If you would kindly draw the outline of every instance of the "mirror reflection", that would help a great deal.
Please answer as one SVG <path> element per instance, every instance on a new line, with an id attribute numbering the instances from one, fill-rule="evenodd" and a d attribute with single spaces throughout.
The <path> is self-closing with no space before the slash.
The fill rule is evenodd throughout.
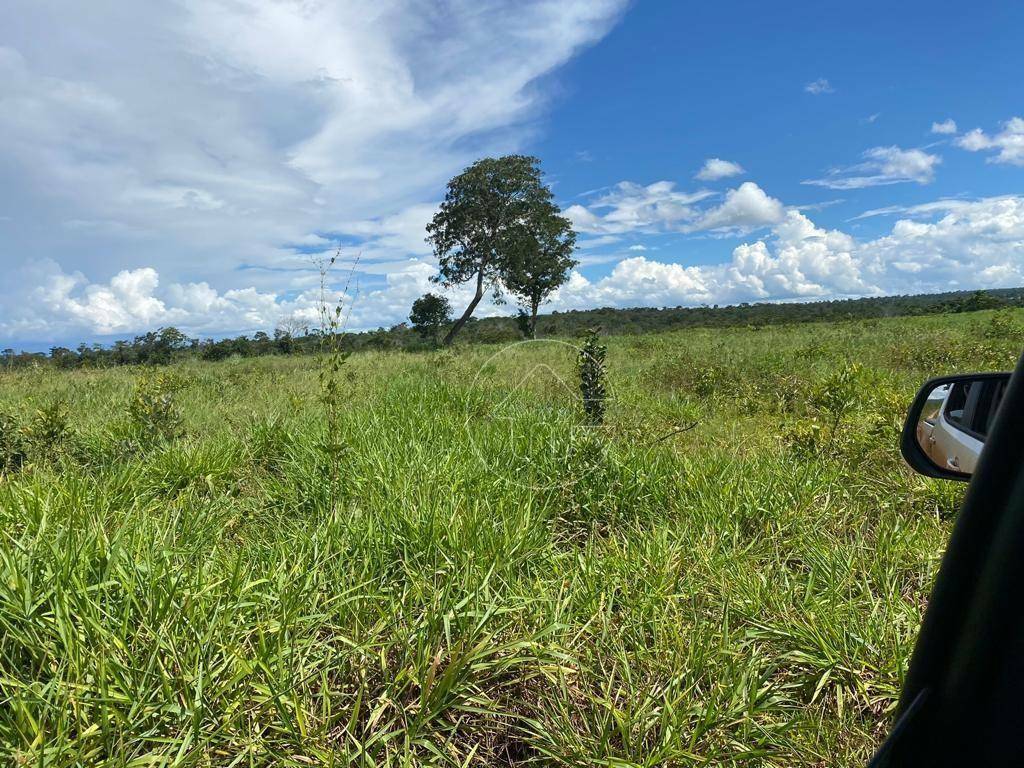
<path id="1" fill-rule="evenodd" d="M 966 378 L 959 381 L 939 385 L 930 392 L 920 415 L 916 433 L 918 443 L 929 460 L 942 471 L 972 474 L 1007 384 L 1006 378 Z"/>

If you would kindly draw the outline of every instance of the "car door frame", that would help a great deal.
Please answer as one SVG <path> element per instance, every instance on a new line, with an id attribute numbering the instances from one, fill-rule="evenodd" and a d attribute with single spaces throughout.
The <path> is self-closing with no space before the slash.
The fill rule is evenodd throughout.
<path id="1" fill-rule="evenodd" d="M 896 768 L 1020 764 L 1020 733 L 1024 731 L 1024 701 L 1019 693 L 1024 684 L 1024 654 L 1019 652 L 1024 632 L 1024 617 L 1019 607 L 1024 590 L 1024 439 L 1024 354 L 1009 381 L 969 485 L 932 590 L 898 704 L 891 733 L 870 763 L 873 768 Z M 916 425 L 908 417 L 901 446 L 909 464 L 928 476 L 952 476 L 936 474 L 916 442 Z M 930 389 L 952 380 L 950 376 L 930 381 L 919 393 L 910 414 L 919 413 Z M 1005 374 L 980 374 L 974 378 L 1005 378 Z"/>

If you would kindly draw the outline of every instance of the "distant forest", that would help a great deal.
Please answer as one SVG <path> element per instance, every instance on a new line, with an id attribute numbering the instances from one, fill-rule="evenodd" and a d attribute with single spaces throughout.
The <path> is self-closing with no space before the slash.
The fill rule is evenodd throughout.
<path id="1" fill-rule="evenodd" d="M 1024 306 L 1024 288 L 794 303 L 761 303 L 724 306 L 616 309 L 610 308 L 552 313 L 538 317 L 538 337 L 581 337 L 588 329 L 599 327 L 604 334 L 640 334 L 689 328 L 756 327 L 773 325 L 966 312 L 998 308 Z M 81 344 L 75 349 L 54 346 L 49 352 L 19 352 L 10 348 L 0 351 L 4 369 L 46 364 L 66 368 L 141 364 L 159 365 L 190 357 L 219 361 L 233 356 L 249 357 L 276 354 L 314 354 L 324 347 L 324 335 L 316 328 L 306 328 L 292 318 L 270 333 L 263 332 L 218 340 L 191 338 L 174 327 L 162 328 L 109 345 Z M 343 334 L 340 347 L 348 351 L 375 350 L 423 350 L 437 346 L 436 338 L 427 337 L 404 323 L 388 328 Z M 522 317 L 471 318 L 460 338 L 460 343 L 506 343 L 523 339 L 526 331 Z"/>

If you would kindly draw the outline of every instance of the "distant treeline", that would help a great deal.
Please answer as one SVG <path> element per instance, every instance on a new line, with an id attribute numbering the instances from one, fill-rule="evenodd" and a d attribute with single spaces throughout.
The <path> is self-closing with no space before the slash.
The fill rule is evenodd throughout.
<path id="1" fill-rule="evenodd" d="M 698 307 L 614 309 L 610 308 L 552 313 L 538 317 L 538 336 L 576 338 L 597 325 L 606 334 L 638 334 L 701 327 L 761 326 L 813 322 L 968 312 L 995 308 L 1024 306 L 1024 288 L 987 290 L 797 303 L 764 303 Z M 172 326 L 108 345 L 82 344 L 75 349 L 54 346 L 48 353 L 18 352 L 10 348 L 0 351 L 3 367 L 12 368 L 43 364 L 66 368 L 143 364 L 159 365 L 190 357 L 216 361 L 233 356 L 249 357 L 266 355 L 313 354 L 322 349 L 324 340 L 320 332 L 301 328 L 292 320 L 272 332 L 219 340 L 191 338 Z M 437 345 L 404 323 L 386 329 L 344 334 L 340 344 L 346 351 L 375 350 L 422 350 Z M 526 330 L 522 317 L 471 318 L 460 338 L 468 343 L 504 343 L 524 339 Z"/>

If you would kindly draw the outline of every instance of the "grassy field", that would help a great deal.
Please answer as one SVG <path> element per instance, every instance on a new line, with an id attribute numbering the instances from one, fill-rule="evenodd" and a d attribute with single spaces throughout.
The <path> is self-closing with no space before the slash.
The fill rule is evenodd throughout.
<path id="1" fill-rule="evenodd" d="M 884 733 L 963 486 L 913 476 L 898 458 L 897 439 L 904 411 L 921 380 L 936 373 L 1011 368 L 1022 345 L 1024 314 L 1007 312 L 607 338 L 611 400 L 605 427 L 584 428 L 576 394 L 573 349 L 557 342 L 415 354 L 360 353 L 337 373 L 341 410 L 332 417 L 321 401 L 317 359 L 307 357 L 184 363 L 165 368 L 0 373 L 0 599 L 0 759 L 4 764 L 57 766 L 448 765 L 862 765 Z"/>

